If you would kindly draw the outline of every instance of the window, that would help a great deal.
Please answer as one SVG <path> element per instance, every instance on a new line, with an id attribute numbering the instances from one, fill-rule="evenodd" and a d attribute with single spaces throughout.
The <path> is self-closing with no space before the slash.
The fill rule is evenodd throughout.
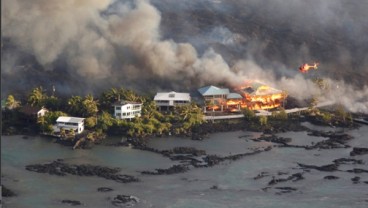
<path id="1" fill-rule="evenodd" d="M 167 96 L 170 98 L 174 98 L 175 96 L 176 95 L 172 93 Z"/>
<path id="2" fill-rule="evenodd" d="M 121 113 L 117 113 L 116 115 L 120 117 L 121 115 Z"/>
<path id="3" fill-rule="evenodd" d="M 115 109 L 116 110 L 121 110 L 121 107 L 120 106 L 116 106 Z"/>
<path id="4" fill-rule="evenodd" d="M 123 113 L 123 116 L 126 116 L 126 113 Z"/>

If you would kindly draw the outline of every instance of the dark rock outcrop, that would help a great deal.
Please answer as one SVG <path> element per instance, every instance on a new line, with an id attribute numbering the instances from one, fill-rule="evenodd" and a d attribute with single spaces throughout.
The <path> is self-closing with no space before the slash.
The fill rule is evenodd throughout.
<path id="1" fill-rule="evenodd" d="M 111 203 L 115 206 L 118 206 L 131 207 L 138 203 L 139 201 L 139 199 L 138 198 L 134 196 L 124 195 L 117 195 L 112 201 Z"/>
<path id="2" fill-rule="evenodd" d="M 269 181 L 268 185 L 274 185 L 281 182 L 291 181 L 295 182 L 300 180 L 304 180 L 303 173 L 295 173 L 290 176 L 286 178 L 282 178 L 276 179 L 274 176 L 273 179 L 270 181 Z"/>
<path id="3" fill-rule="evenodd" d="M 364 164 L 363 160 L 359 160 L 350 158 L 340 158 L 333 161 L 333 162 L 338 165 L 343 164 Z"/>
<path id="4" fill-rule="evenodd" d="M 113 189 L 108 187 L 100 187 L 96 190 L 99 192 L 108 192 L 113 191 Z"/>
<path id="5" fill-rule="evenodd" d="M 83 204 L 79 201 L 75 200 L 62 200 L 61 202 L 64 204 L 68 204 L 72 206 L 76 206 L 81 205 Z"/>
<path id="6" fill-rule="evenodd" d="M 175 165 L 167 169 L 155 169 L 157 170 L 153 172 L 151 171 L 143 171 L 140 173 L 147 175 L 169 175 L 173 174 L 182 173 L 187 171 L 190 169 L 185 165 Z"/>
<path id="7" fill-rule="evenodd" d="M 354 182 L 352 183 L 356 184 L 359 183 L 360 179 L 361 178 L 357 176 L 350 179 Z"/>
<path id="8" fill-rule="evenodd" d="M 321 166 L 310 165 L 306 165 L 304 164 L 298 163 L 299 166 L 304 169 L 315 169 L 321 171 L 331 172 L 339 170 L 338 169 L 338 165 L 334 164 L 330 164 Z"/>
<path id="9" fill-rule="evenodd" d="M 327 175 L 329 176 L 325 176 L 324 179 L 331 180 L 339 179 L 339 177 L 331 175 Z"/>
<path id="10" fill-rule="evenodd" d="M 368 148 L 364 148 L 354 147 L 352 151 L 350 152 L 350 156 L 362 155 L 367 154 L 368 154 Z"/>
<path id="11" fill-rule="evenodd" d="M 14 192 L 6 187 L 7 186 L 2 185 L 1 189 L 2 187 L 2 197 L 11 197 L 18 196 L 14 193 L 16 192 Z"/>
<path id="12" fill-rule="evenodd" d="M 280 190 L 280 191 L 275 194 L 281 194 L 293 192 L 293 191 L 297 191 L 297 189 L 292 187 L 275 187 L 275 189 Z"/>
<path id="13" fill-rule="evenodd" d="M 104 178 L 109 180 L 113 180 L 117 182 L 124 183 L 135 182 L 139 181 L 139 179 L 129 175 L 125 175 L 119 174 L 120 170 L 119 168 L 113 168 L 98 166 L 88 165 L 72 165 L 64 163 L 62 160 L 57 160 L 47 164 L 41 164 L 27 165 L 25 170 L 41 173 L 47 173 L 53 175 L 64 176 L 68 174 L 82 176 L 95 176 Z"/>
<path id="14" fill-rule="evenodd" d="M 359 173 L 357 174 L 362 173 L 368 173 L 368 170 L 365 169 L 355 168 L 351 170 L 347 170 L 347 172 L 354 173 Z"/>
<path id="15" fill-rule="evenodd" d="M 252 140 L 257 142 L 261 141 L 264 141 L 276 143 L 283 144 L 287 145 L 286 144 L 292 141 L 292 139 L 290 138 L 278 137 L 275 135 L 262 135 L 262 136 L 256 139 L 254 139 Z"/>

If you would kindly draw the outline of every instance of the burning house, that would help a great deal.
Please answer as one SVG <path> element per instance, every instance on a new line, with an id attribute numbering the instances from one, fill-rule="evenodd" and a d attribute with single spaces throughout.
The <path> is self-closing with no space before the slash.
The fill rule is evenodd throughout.
<path id="1" fill-rule="evenodd" d="M 210 85 L 212 86 L 201 87 L 203 88 L 198 89 L 198 91 L 202 96 L 204 98 L 205 102 L 204 112 L 209 111 L 224 111 L 226 108 L 227 97 L 230 93 L 229 89 L 225 88 L 220 88 Z"/>
<path id="2" fill-rule="evenodd" d="M 240 87 L 235 89 L 235 91 L 242 95 L 243 99 L 241 105 L 242 108 L 248 108 L 254 110 L 265 109 L 269 109 L 276 108 L 282 106 L 283 103 L 287 96 L 286 92 L 271 87 L 262 83 L 258 82 L 249 82 L 244 85 Z"/>
<path id="3" fill-rule="evenodd" d="M 246 108 L 254 110 L 266 109 L 270 109 L 280 107 L 283 103 L 287 95 L 284 91 L 273 88 L 262 83 L 256 82 L 246 82 L 245 84 L 239 87 L 233 89 L 234 92 L 230 92 L 230 90 L 226 88 L 221 88 L 213 86 L 208 86 L 198 89 L 205 101 L 204 111 L 217 111 L 224 112 L 222 111 L 233 112 L 240 112 L 242 108 Z"/>

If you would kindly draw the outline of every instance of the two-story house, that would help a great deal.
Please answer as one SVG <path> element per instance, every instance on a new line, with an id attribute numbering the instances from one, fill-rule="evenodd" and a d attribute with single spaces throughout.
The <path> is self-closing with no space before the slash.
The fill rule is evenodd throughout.
<path id="1" fill-rule="evenodd" d="M 123 101 L 119 101 L 113 104 L 114 108 L 114 117 L 120 119 L 129 119 L 142 116 L 141 115 L 142 107 L 142 103 L 137 102 Z"/>
<path id="2" fill-rule="evenodd" d="M 181 105 L 185 105 L 190 104 L 191 100 L 190 94 L 188 93 L 182 93 L 171 91 L 173 92 L 161 92 L 156 94 L 154 98 L 154 100 L 160 111 L 166 110 L 170 110 L 171 109 L 175 106 Z"/>
<path id="3" fill-rule="evenodd" d="M 74 117 L 60 116 L 56 121 L 57 125 L 56 125 L 59 130 L 62 129 L 69 131 L 72 129 L 77 133 L 79 134 L 79 133 L 83 132 L 84 128 L 84 122 L 85 118 Z"/>

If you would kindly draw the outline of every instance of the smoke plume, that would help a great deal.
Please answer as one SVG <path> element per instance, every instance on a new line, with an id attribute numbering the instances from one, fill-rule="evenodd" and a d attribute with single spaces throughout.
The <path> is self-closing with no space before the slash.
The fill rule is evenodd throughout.
<path id="1" fill-rule="evenodd" d="M 279 1 L 258 1 L 254 0 L 232 1 L 216 1 L 202 0 L 193 2 L 146 0 L 129 1 L 119 0 L 66 0 L 62 1 L 38 0 L 27 1 L 19 0 L 3 0 L 2 5 L 2 90 L 3 94 L 15 91 L 21 91 L 40 85 L 55 85 L 60 92 L 72 94 L 92 92 L 97 93 L 109 87 L 123 86 L 153 93 L 158 89 L 185 91 L 209 84 L 235 86 L 249 79 L 262 81 L 282 90 L 301 100 L 322 93 L 311 80 L 312 76 L 299 74 L 295 69 L 304 62 L 319 60 L 323 67 L 319 75 L 335 86 L 325 98 L 332 99 L 342 103 L 352 111 L 368 112 L 367 96 L 368 60 L 364 54 L 368 52 L 366 30 L 363 26 L 367 21 L 365 12 L 368 5 L 362 1 L 351 4 L 343 0 L 331 1 L 318 0 L 313 3 L 299 0 Z M 352 80 L 347 81 L 347 74 Z M 356 86 L 364 86 L 357 90 Z M 18 84 L 14 86 L 15 79 Z"/>

